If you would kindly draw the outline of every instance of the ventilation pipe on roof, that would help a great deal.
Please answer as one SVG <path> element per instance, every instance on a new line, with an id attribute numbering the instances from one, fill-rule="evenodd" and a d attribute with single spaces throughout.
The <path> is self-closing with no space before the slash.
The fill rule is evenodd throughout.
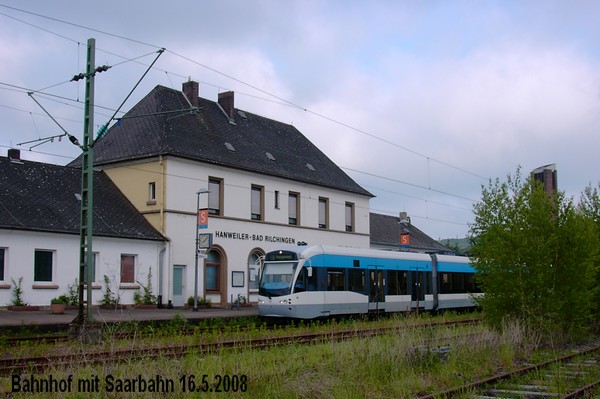
<path id="1" fill-rule="evenodd" d="M 230 120 L 234 119 L 234 91 L 228 91 L 224 92 L 218 94 L 218 102 L 219 104 Z"/>
<path id="2" fill-rule="evenodd" d="M 198 107 L 199 103 L 199 83 L 191 80 L 187 80 L 189 81 L 183 83 L 182 88 L 183 93 L 190 103 L 192 107 Z"/>

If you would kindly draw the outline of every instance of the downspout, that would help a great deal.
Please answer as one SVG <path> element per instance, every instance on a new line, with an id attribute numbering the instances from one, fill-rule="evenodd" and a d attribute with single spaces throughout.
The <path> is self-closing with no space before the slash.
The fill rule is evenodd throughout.
<path id="1" fill-rule="evenodd" d="M 165 266 L 164 262 L 165 258 L 166 246 L 160 250 L 158 260 L 158 302 L 158 308 L 163 308 L 163 283 L 164 279 L 163 275 Z"/>
<path id="2" fill-rule="evenodd" d="M 166 166 L 162 154 L 159 157 L 159 164 L 161 168 L 160 179 L 161 194 L 161 198 L 159 207 L 160 217 L 160 230 L 163 235 L 166 235 L 165 226 L 166 226 L 165 217 L 165 209 L 166 193 L 165 180 Z"/>
<path id="3" fill-rule="evenodd" d="M 159 230 L 161 234 L 165 235 L 164 211 L 164 207 L 165 191 L 164 182 L 165 168 L 163 160 L 162 155 L 159 155 L 159 163 L 161 172 L 160 175 L 159 188 L 160 192 L 159 215 Z M 158 307 L 163 308 L 164 279 L 165 269 L 165 258 L 166 246 L 169 243 L 166 243 L 164 247 L 160 250 L 159 257 L 159 264 L 158 287 L 159 287 L 158 294 Z"/>

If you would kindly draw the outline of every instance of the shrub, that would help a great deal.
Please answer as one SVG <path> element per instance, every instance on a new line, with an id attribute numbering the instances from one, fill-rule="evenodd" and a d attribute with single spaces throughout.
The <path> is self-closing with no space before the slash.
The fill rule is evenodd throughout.
<path id="1" fill-rule="evenodd" d="M 24 301 L 22 297 L 23 295 L 23 291 L 21 287 L 23 277 L 19 277 L 18 282 L 18 283 L 13 279 L 11 278 L 13 285 L 12 293 L 13 297 L 11 301 L 11 305 L 14 306 L 27 306 L 28 304 Z"/>

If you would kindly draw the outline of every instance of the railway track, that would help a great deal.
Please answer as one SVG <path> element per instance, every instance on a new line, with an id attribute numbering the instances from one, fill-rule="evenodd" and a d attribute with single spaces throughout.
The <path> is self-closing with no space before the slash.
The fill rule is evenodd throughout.
<path id="1" fill-rule="evenodd" d="M 8 347 L 27 345 L 54 344 L 68 342 L 70 337 L 66 334 L 49 334 L 47 335 L 42 335 L 19 337 L 0 337 L 0 342 Z M 255 324 L 250 325 L 228 326 L 222 326 L 216 329 L 213 327 L 203 327 L 183 328 L 176 331 L 170 331 L 180 336 L 186 336 L 201 335 L 207 333 L 213 333 L 216 331 L 223 333 L 234 331 L 240 332 L 249 331 L 257 328 Z M 111 334 L 111 338 L 116 339 L 151 338 L 161 336 L 161 330 L 157 328 L 157 331 L 134 331 L 128 332 L 124 331 Z M 479 323 L 481 319 L 475 318 L 452 322 L 432 322 L 416 323 L 415 328 L 421 328 L 431 326 L 443 325 L 444 323 L 467 324 L 472 324 Z M 265 323 L 260 327 L 268 331 L 277 328 L 281 328 L 282 324 L 274 322 L 272 323 Z"/>
<path id="2" fill-rule="evenodd" d="M 504 398 L 597 398 L 600 391 L 600 345 L 596 344 L 592 347 L 581 349 L 574 353 L 550 360 L 527 366 L 517 370 L 500 374 L 468 384 L 463 385 L 440 392 L 419 397 L 419 399 L 450 398 L 457 397 L 479 399 Z"/>
<path id="3" fill-rule="evenodd" d="M 355 338 L 366 338 L 394 333 L 406 327 L 406 325 L 389 327 L 376 327 L 364 329 L 350 329 L 311 333 L 295 333 L 282 336 L 273 336 L 253 338 L 239 338 L 219 340 L 214 342 L 203 342 L 190 344 L 151 346 L 113 350 L 90 351 L 81 353 L 14 357 L 16 358 L 0 358 L 0 376 L 6 376 L 28 372 L 40 373 L 51 367 L 60 368 L 64 366 L 83 365 L 92 365 L 108 363 L 112 364 L 127 361 L 158 358 L 163 357 L 178 357 L 193 353 L 214 353 L 223 350 L 239 349 L 244 350 L 253 350 L 293 344 L 311 344 L 325 342 L 339 342 Z M 415 327 L 419 328 L 461 325 L 479 323 L 478 319 L 471 319 L 462 321 L 431 323 L 421 323 Z"/>

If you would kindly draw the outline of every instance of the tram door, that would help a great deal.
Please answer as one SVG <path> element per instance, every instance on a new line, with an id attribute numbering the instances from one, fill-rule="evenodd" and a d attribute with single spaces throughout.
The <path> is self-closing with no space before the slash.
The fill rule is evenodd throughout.
<path id="1" fill-rule="evenodd" d="M 385 302 L 384 281 L 384 277 L 383 270 L 379 270 L 376 265 L 369 268 L 369 310 L 373 310 L 378 311 L 380 302 Z"/>
<path id="2" fill-rule="evenodd" d="M 416 268 L 410 268 L 411 284 L 411 309 L 418 309 L 424 307 L 425 293 L 425 272 Z"/>

